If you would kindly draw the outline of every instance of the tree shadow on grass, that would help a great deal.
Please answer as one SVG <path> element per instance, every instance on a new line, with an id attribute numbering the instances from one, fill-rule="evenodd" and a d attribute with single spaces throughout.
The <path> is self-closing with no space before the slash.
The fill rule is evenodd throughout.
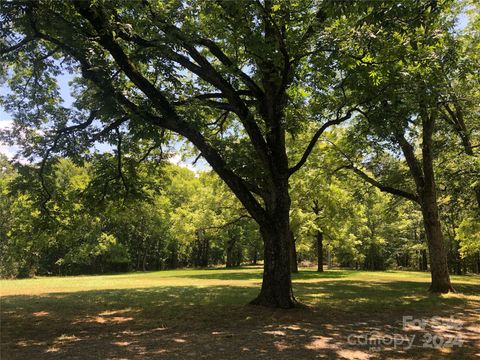
<path id="1" fill-rule="evenodd" d="M 451 349 L 447 352 L 437 349 L 424 349 L 419 342 L 412 349 L 394 348 L 390 345 L 374 349 L 360 342 L 349 344 L 349 336 L 362 336 L 375 332 L 387 336 L 401 331 L 402 316 L 429 317 L 434 315 L 449 316 L 462 316 L 472 323 L 479 306 L 470 304 L 468 299 L 429 295 L 425 290 L 425 283 L 405 282 L 360 283 L 343 279 L 339 281 L 307 283 L 296 283 L 295 288 L 298 299 L 312 306 L 308 309 L 278 310 L 245 305 L 258 291 L 258 287 L 222 286 L 181 286 L 50 294 L 43 296 L 10 296 L 2 299 L 2 358 L 9 359 L 45 358 L 92 359 L 121 358 L 135 359 L 160 358 L 271 358 L 320 358 L 341 359 L 399 357 L 468 359 L 475 354 L 479 334 L 469 328 L 462 333 L 466 341 L 464 346 Z M 462 285 L 463 294 L 478 294 L 476 286 Z M 417 331 L 419 341 L 423 331 Z"/>
<path id="2" fill-rule="evenodd" d="M 412 357 L 419 359 L 439 358 L 466 359 L 474 357 L 480 337 L 478 327 L 467 325 L 478 320 L 478 301 L 469 299 L 469 295 L 478 295 L 478 285 L 462 285 L 457 287 L 465 296 L 450 297 L 430 295 L 426 291 L 426 283 L 398 281 L 386 282 L 358 282 L 341 279 L 341 281 L 302 283 L 294 284 L 298 299 L 312 306 L 308 309 L 278 310 L 245 305 L 258 291 L 258 287 L 238 286 L 178 286 L 49 294 L 42 296 L 11 296 L 2 298 L 2 359 L 41 359 L 45 358 L 92 359 L 126 358 L 130 359 L 185 358 L 206 358 L 225 359 L 238 358 L 255 359 L 260 357 L 285 359 L 300 358 L 354 359 Z M 468 323 L 463 328 L 464 346 L 445 350 L 422 348 L 421 335 L 433 330 L 414 330 L 405 334 L 418 334 L 417 341 L 411 349 L 382 344 L 378 349 L 371 349 L 371 345 L 348 340 L 374 333 L 386 336 L 402 332 L 402 315 L 422 318 L 437 315 L 445 317 L 456 315 Z"/>
<path id="3" fill-rule="evenodd" d="M 208 279 L 223 280 L 261 280 L 263 275 L 262 272 L 249 272 L 239 268 L 225 273 L 225 269 L 211 269 L 208 273 L 196 274 L 185 274 L 174 276 L 180 278 Z M 347 277 L 355 272 L 352 270 L 342 270 L 326 271 L 321 273 L 312 271 L 304 270 L 291 275 L 293 280 L 327 279 L 335 279 Z"/>
<path id="4" fill-rule="evenodd" d="M 457 294 L 447 295 L 432 294 L 427 291 L 427 284 L 422 282 L 403 281 L 387 282 L 360 282 L 349 280 L 332 282 L 304 283 L 294 284 L 294 291 L 296 296 L 305 302 L 311 304 L 315 307 L 329 309 L 338 309 L 344 312 L 359 312 L 372 313 L 380 311 L 389 312 L 396 311 L 396 312 L 408 310 L 421 311 L 443 306 L 459 306 L 469 302 L 469 296 L 479 296 L 479 285 L 469 284 L 456 285 Z"/>

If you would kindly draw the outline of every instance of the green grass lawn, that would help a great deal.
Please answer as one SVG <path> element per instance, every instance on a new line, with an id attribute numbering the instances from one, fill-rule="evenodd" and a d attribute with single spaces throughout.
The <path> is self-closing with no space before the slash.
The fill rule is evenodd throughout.
<path id="1" fill-rule="evenodd" d="M 470 359 L 480 355 L 480 276 L 452 276 L 457 293 L 444 295 L 427 294 L 429 273 L 391 271 L 385 272 L 372 272 L 333 270 L 320 274 L 307 269 L 294 276 L 294 289 L 297 299 L 308 306 L 302 309 L 278 310 L 246 305 L 258 293 L 261 282 L 261 269 L 256 266 L 237 269 L 183 270 L 96 276 L 56 277 L 1 281 L 1 359 L 106 359 L 207 358 L 223 359 L 240 358 L 277 358 L 294 359 L 313 358 L 350 359 L 389 358 L 436 359 L 440 357 L 456 359 Z M 399 336 L 415 336 L 412 348 L 388 344 L 388 337 Z M 403 328 L 402 316 L 428 320 L 426 328 Z M 452 315 L 461 328 L 456 329 L 429 321 L 434 316 L 448 320 Z M 360 343 L 367 336 L 371 339 L 373 335 L 385 337 L 384 343 Z M 450 347 L 445 345 L 450 338 L 462 340 L 464 345 Z M 429 336 L 442 345 L 437 348 L 429 348 Z"/>

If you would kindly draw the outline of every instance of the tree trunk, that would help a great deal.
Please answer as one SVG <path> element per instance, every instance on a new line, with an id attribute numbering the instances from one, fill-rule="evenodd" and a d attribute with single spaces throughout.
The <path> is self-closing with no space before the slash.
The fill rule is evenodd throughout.
<path id="1" fill-rule="evenodd" d="M 172 248 L 171 246 L 170 253 L 169 264 L 171 269 L 176 269 L 178 266 L 178 252 L 175 244 Z"/>
<path id="2" fill-rule="evenodd" d="M 480 250 L 477 254 L 476 259 L 476 273 L 479 274 L 480 274 Z"/>
<path id="3" fill-rule="evenodd" d="M 324 271 L 323 266 L 323 234 L 321 231 L 317 231 L 316 235 L 317 243 L 317 253 L 318 265 L 317 272 L 322 272 Z"/>
<path id="4" fill-rule="evenodd" d="M 137 252 L 136 270 L 137 271 L 141 270 L 140 269 L 140 261 L 141 259 L 140 248 Z"/>
<path id="5" fill-rule="evenodd" d="M 237 247 L 234 252 L 234 266 L 238 267 L 241 266 L 242 260 L 242 252 L 240 247 Z"/>
<path id="6" fill-rule="evenodd" d="M 459 250 L 458 244 L 455 240 L 454 237 L 451 241 L 453 242 L 453 248 L 451 249 L 452 253 L 452 259 L 455 272 L 456 275 L 461 275 L 463 274 L 462 269 L 462 259 Z"/>
<path id="7" fill-rule="evenodd" d="M 204 237 L 203 247 L 203 251 L 202 266 L 204 267 L 208 267 L 210 251 L 210 244 L 209 237 L 207 236 Z"/>
<path id="8" fill-rule="evenodd" d="M 234 265 L 233 257 L 234 243 L 235 242 L 234 238 L 230 237 L 227 242 L 226 255 L 226 267 L 228 268 L 232 268 Z"/>
<path id="9" fill-rule="evenodd" d="M 421 200 L 421 205 L 424 224 L 429 251 L 430 263 L 430 268 L 432 280 L 429 291 L 433 292 L 446 293 L 454 290 L 451 285 L 448 269 L 447 256 L 440 220 L 437 202 L 435 177 L 433 163 L 433 145 L 432 140 L 435 122 L 435 114 L 428 115 L 422 111 L 422 122 L 423 126 L 422 141 L 423 184 L 423 190 L 421 186 L 418 190 Z"/>
<path id="10" fill-rule="evenodd" d="M 161 241 L 160 238 L 158 238 L 156 244 L 156 252 L 155 250 L 156 255 L 155 264 L 156 262 L 155 269 L 157 270 L 161 270 L 163 266 L 163 263 L 161 258 L 160 241 Z"/>
<path id="11" fill-rule="evenodd" d="M 196 231 L 196 244 L 193 255 L 193 261 L 195 267 L 207 267 L 209 260 L 209 249 L 210 245 L 208 236 L 206 236 L 203 230 L 200 229 Z"/>
<path id="12" fill-rule="evenodd" d="M 296 248 L 296 240 L 294 236 L 293 232 L 290 231 L 290 238 L 291 250 L 290 255 L 291 253 L 290 263 L 291 273 L 298 273 L 298 262 Z"/>
<path id="13" fill-rule="evenodd" d="M 259 228 L 264 242 L 264 269 L 262 287 L 260 293 L 257 298 L 250 303 L 252 304 L 278 308 L 293 308 L 297 303 L 293 295 L 291 279 L 290 264 L 291 249 L 290 242 L 290 234 L 288 218 L 288 211 L 286 221 L 278 218 L 270 222 L 270 224 L 264 224 Z"/>
<path id="14" fill-rule="evenodd" d="M 421 270 L 424 271 L 428 271 L 428 266 L 427 253 L 428 252 L 424 249 L 421 250 L 422 260 L 422 266 Z"/>
<path id="15" fill-rule="evenodd" d="M 323 233 L 319 230 L 318 229 L 316 233 L 317 247 L 317 255 L 318 265 L 317 272 L 323 272 Z M 316 216 L 317 221 L 318 221 L 320 213 L 322 209 L 319 205 L 319 201 L 316 199 L 313 200 L 313 205 L 312 210 Z M 330 266 L 330 258 L 329 260 L 329 268 Z"/>
<path id="16" fill-rule="evenodd" d="M 143 255 L 142 262 L 142 271 L 146 271 L 146 259 L 148 254 L 146 250 L 145 251 Z"/>
<path id="17" fill-rule="evenodd" d="M 429 251 L 431 278 L 432 279 L 429 291 L 433 292 L 446 293 L 450 291 L 454 291 L 450 282 L 445 244 L 441 227 L 436 194 L 436 185 L 434 169 L 433 152 L 433 135 L 435 126 L 436 114 L 434 110 L 429 113 L 426 102 L 420 96 L 420 115 L 422 122 L 422 141 L 421 148 L 422 158 L 420 162 L 415 155 L 414 147 L 408 142 L 403 134 L 395 134 L 398 142 L 403 152 L 411 174 L 416 184 L 418 198 L 417 200 L 421 205 L 423 221 Z"/>
<path id="18" fill-rule="evenodd" d="M 438 209 L 435 197 L 429 196 L 425 196 L 422 200 L 422 211 L 426 236 L 430 258 L 431 284 L 429 290 L 430 292 L 447 293 L 450 291 L 454 291 L 451 285 L 448 269 L 447 258 L 443 235 L 439 218 Z"/>

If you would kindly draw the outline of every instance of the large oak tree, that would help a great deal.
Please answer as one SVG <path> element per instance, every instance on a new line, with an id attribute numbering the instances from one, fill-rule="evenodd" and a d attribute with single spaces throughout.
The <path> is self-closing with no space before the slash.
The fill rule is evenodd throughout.
<path id="1" fill-rule="evenodd" d="M 289 258 L 290 240 L 289 217 L 290 204 L 289 177 L 302 166 L 319 136 L 328 127 L 346 120 L 353 114 L 346 101 L 339 102 L 332 96 L 341 80 L 331 54 L 334 48 L 327 30 L 329 3 L 278 2 L 267 1 L 68 1 L 13 2 L 2 5 L 3 34 L 2 53 L 11 66 L 3 74 L 10 77 L 11 94 L 5 101 L 7 109 L 15 113 L 15 130 L 24 134 L 25 145 L 45 158 L 61 149 L 85 151 L 90 140 L 113 141 L 110 134 L 115 131 L 152 145 L 161 142 L 162 131 L 166 130 L 188 139 L 229 187 L 258 224 L 264 241 L 265 261 L 262 290 L 252 303 L 288 309 L 296 303 L 292 292 Z M 300 131 L 305 123 L 317 123 L 318 130 L 300 158 L 289 160 L 285 136 Z M 76 100 L 72 108 L 63 108 L 54 77 L 67 69 L 75 76 Z"/>

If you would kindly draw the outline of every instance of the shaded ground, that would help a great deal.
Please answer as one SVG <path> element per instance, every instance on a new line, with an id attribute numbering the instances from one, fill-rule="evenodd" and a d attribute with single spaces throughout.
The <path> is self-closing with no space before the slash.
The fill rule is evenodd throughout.
<path id="1" fill-rule="evenodd" d="M 308 309 L 276 310 L 244 305 L 258 293 L 262 271 L 257 268 L 232 270 L 189 270 L 121 275 L 1 281 L 1 359 L 145 359 L 196 358 L 217 359 L 306 359 L 314 358 L 337 359 L 467 359 L 480 358 L 480 277 L 452 277 L 458 293 L 439 296 L 427 294 L 429 274 L 409 272 L 372 272 L 330 271 L 320 274 L 304 270 L 294 278 L 297 299 L 308 305 Z M 403 327 L 402 316 L 425 320 L 425 329 L 413 324 Z"/>

